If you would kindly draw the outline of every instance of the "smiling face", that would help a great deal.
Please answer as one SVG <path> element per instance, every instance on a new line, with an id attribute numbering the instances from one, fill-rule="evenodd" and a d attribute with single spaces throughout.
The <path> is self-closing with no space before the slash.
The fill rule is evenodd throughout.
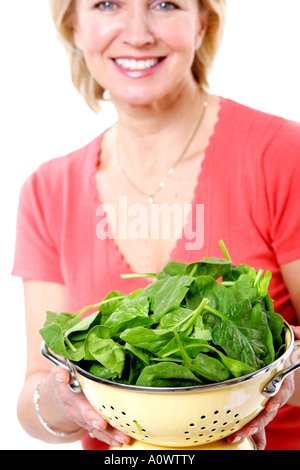
<path id="1" fill-rule="evenodd" d="M 194 82 L 191 69 L 194 59 L 195 51 L 200 45 L 205 32 L 206 16 L 200 9 L 198 0 L 177 0 L 173 2 L 163 2 L 156 0 L 120 0 L 101 2 L 90 0 L 77 0 L 74 23 L 74 38 L 76 45 L 83 53 L 87 66 L 95 80 L 105 89 L 109 90 L 114 101 L 124 101 L 129 104 L 140 105 L 145 105 L 162 99 L 186 85 L 192 86 Z"/>

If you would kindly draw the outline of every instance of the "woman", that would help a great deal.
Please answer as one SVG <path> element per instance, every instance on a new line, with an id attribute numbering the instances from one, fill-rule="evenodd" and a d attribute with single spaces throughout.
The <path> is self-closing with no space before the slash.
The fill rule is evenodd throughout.
<path id="1" fill-rule="evenodd" d="M 71 378 L 64 369 L 50 367 L 38 352 L 41 340 L 38 331 L 45 321 L 45 310 L 77 312 L 82 306 L 99 301 L 112 289 L 128 292 L 147 284 L 140 280 L 124 281 L 119 276 L 124 272 L 158 272 L 170 260 L 190 262 L 208 256 L 219 256 L 217 241 L 224 238 L 235 264 L 246 263 L 257 268 L 270 269 L 274 275 L 270 287 L 276 310 L 295 326 L 299 323 L 300 248 L 298 236 L 300 221 L 295 211 L 300 179 L 297 163 L 300 150 L 300 125 L 258 112 L 206 92 L 207 76 L 220 43 L 224 18 L 225 0 L 177 0 L 173 2 L 134 0 L 99 2 L 88 0 L 51 0 L 52 13 L 59 34 L 69 53 L 74 84 L 94 110 L 107 89 L 119 115 L 118 123 L 84 148 L 42 165 L 26 182 L 21 193 L 14 269 L 13 274 L 23 277 L 28 337 L 28 364 L 25 383 L 20 396 L 18 410 L 20 422 L 30 435 L 49 442 L 68 442 L 82 438 L 85 448 L 101 448 L 100 442 L 116 445 L 129 441 L 127 436 L 109 426 L 89 405 L 82 395 L 74 395 L 66 385 Z M 258 448 L 299 448 L 300 388 L 298 383 L 293 395 L 294 380 L 287 379 L 278 395 L 269 401 L 264 412 L 245 428 L 228 439 L 237 441 L 247 435 L 254 435 Z M 163 228 L 153 216 L 152 207 L 176 208 L 176 218 L 169 218 L 169 225 Z M 143 218 L 130 223 L 138 208 L 143 208 Z M 34 392 L 40 408 L 37 416 L 33 398 Z M 88 431 L 97 439 L 91 440 Z"/>

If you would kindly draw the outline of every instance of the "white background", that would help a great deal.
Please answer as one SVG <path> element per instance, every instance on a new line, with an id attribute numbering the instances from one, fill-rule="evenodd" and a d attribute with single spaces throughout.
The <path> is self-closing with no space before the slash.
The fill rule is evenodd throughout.
<path id="1" fill-rule="evenodd" d="M 0 94 L 0 156 L 1 252 L 0 256 L 1 316 L 1 378 L 1 429 L 0 448 L 5 449 L 79 449 L 79 444 L 51 446 L 32 439 L 25 434 L 19 425 L 16 416 L 16 405 L 18 394 L 23 382 L 26 358 L 22 285 L 21 281 L 10 276 L 13 259 L 16 214 L 19 190 L 25 178 L 41 163 L 51 158 L 64 154 L 89 142 L 117 119 L 114 110 L 109 106 L 99 115 L 92 113 L 71 85 L 68 67 L 64 51 L 56 39 L 46 0 L 1 0 L 0 5 L 0 37 L 1 57 Z M 212 92 L 231 98 L 251 106 L 295 120 L 300 122 L 300 68 L 299 59 L 300 37 L 300 0 L 228 0 L 228 16 L 225 37 L 210 80 Z"/>

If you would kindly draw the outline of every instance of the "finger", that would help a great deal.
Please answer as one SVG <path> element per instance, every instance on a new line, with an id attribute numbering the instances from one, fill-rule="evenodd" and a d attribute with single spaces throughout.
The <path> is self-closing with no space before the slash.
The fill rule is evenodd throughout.
<path id="1" fill-rule="evenodd" d="M 266 412 L 265 410 L 259 414 L 258 417 L 253 420 L 245 426 L 240 430 L 227 437 L 227 441 L 230 443 L 236 443 L 248 437 L 253 437 L 257 435 L 261 438 L 262 434 L 259 434 L 263 432 L 265 427 L 266 427 L 268 423 L 274 419 L 276 412 Z"/>
<path id="2" fill-rule="evenodd" d="M 57 397 L 59 407 L 65 414 L 67 418 L 77 423 L 81 427 L 88 431 L 93 426 L 103 430 L 107 427 L 107 422 L 93 409 L 82 392 L 76 394 L 69 388 L 68 384 L 71 382 L 72 378 L 69 372 L 65 369 L 61 367 L 54 367 L 51 372 L 50 377 L 50 381 L 52 385 L 53 395 Z"/>
<path id="3" fill-rule="evenodd" d="M 63 408 L 67 417 L 75 422 L 84 429 L 92 433 L 94 437 L 110 445 L 118 446 L 130 442 L 130 437 L 118 430 L 110 426 L 102 416 L 94 410 L 83 393 L 75 394 L 67 385 L 71 382 L 72 378 L 68 371 L 61 367 L 54 367 L 51 373 L 55 387 L 55 392 L 61 399 Z"/>
<path id="4" fill-rule="evenodd" d="M 299 340 L 300 338 L 300 326 L 293 326 L 291 327 L 294 333 L 296 339 Z"/>
<path id="5" fill-rule="evenodd" d="M 279 392 L 266 403 L 265 410 L 270 413 L 271 413 L 278 410 L 281 407 L 286 404 L 293 394 L 295 389 L 294 376 L 292 375 L 288 375 L 283 382 Z"/>
<path id="6" fill-rule="evenodd" d="M 253 420 L 245 426 L 244 427 L 241 431 L 243 435 L 247 437 L 256 435 L 259 432 L 265 429 L 265 428 L 275 417 L 277 413 L 277 410 L 270 412 L 268 412 L 265 410 L 259 414 L 258 417 Z"/>
<path id="7" fill-rule="evenodd" d="M 67 387 L 65 389 L 62 393 L 65 409 L 69 417 L 77 422 L 78 424 L 89 432 L 93 428 L 103 432 L 107 427 L 107 421 L 92 407 L 83 393 L 76 394 Z"/>
<path id="8" fill-rule="evenodd" d="M 88 411 L 86 417 L 86 429 L 90 432 L 97 438 L 111 445 L 118 445 L 130 442 L 130 437 L 119 430 L 115 428 L 110 425 L 101 417 L 96 413 L 96 416 L 93 411 Z M 105 425 L 101 424 L 105 422 Z"/>
<path id="9" fill-rule="evenodd" d="M 69 415 L 73 417 L 81 426 L 100 440 L 111 445 L 118 445 L 126 443 L 130 441 L 130 437 L 118 430 L 110 426 L 104 418 L 100 414 L 95 411 L 86 398 L 83 393 L 78 395 L 78 399 L 76 401 L 76 410 L 74 407 L 74 395 L 71 391 Z M 77 417 L 79 413 L 80 418 Z"/>
<path id="10" fill-rule="evenodd" d="M 104 431 L 98 431 L 97 429 L 93 429 L 90 431 L 90 435 L 95 438 L 110 445 L 115 446 L 120 446 L 122 445 L 130 442 L 130 437 L 126 435 L 114 428 L 113 428 L 109 425 L 108 425 L 106 430 Z"/>
<path id="11" fill-rule="evenodd" d="M 266 446 L 266 435 L 265 430 L 260 430 L 262 431 L 259 431 L 251 437 L 254 440 L 256 448 L 256 450 L 264 450 Z"/>
<path id="12" fill-rule="evenodd" d="M 256 435 L 262 436 L 261 432 L 264 432 L 265 427 L 273 420 L 276 415 L 277 410 L 268 413 L 265 409 L 255 418 L 251 422 L 246 425 L 240 430 L 227 437 L 227 441 L 231 443 L 235 443 L 239 441 L 248 437 L 252 437 Z"/>
<path id="13" fill-rule="evenodd" d="M 53 374 L 55 382 L 56 382 L 59 384 L 65 384 L 65 385 L 69 384 L 71 380 L 71 376 L 69 372 L 65 369 L 61 367 L 55 367 L 53 370 Z"/>
<path id="14" fill-rule="evenodd" d="M 266 427 L 275 417 L 279 408 L 286 404 L 287 402 L 293 394 L 294 390 L 294 379 L 292 375 L 285 378 L 283 383 L 279 392 L 267 402 L 264 410 L 255 418 L 242 429 L 236 433 L 233 434 L 228 437 L 228 442 L 237 442 L 243 438 L 255 435 Z"/>

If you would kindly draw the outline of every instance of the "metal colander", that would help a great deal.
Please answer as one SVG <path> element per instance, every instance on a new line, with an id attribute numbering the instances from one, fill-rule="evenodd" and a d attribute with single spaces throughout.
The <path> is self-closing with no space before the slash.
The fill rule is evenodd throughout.
<path id="1" fill-rule="evenodd" d="M 138 441 L 159 446 L 170 447 L 184 447 L 197 446 L 220 440 L 237 431 L 250 421 L 262 411 L 269 397 L 275 395 L 278 391 L 284 378 L 293 371 L 300 367 L 300 341 L 294 342 L 294 337 L 291 329 L 286 323 L 286 351 L 278 360 L 261 370 L 243 377 L 216 384 L 177 388 L 157 388 L 130 386 L 111 382 L 92 375 L 69 361 L 62 360 L 53 355 L 43 343 L 42 350 L 43 355 L 56 364 L 68 369 L 74 379 L 70 387 L 75 392 L 83 392 L 95 410 L 113 426 Z M 294 355 L 298 362 L 283 370 L 284 362 L 289 358 L 293 360 Z"/>

